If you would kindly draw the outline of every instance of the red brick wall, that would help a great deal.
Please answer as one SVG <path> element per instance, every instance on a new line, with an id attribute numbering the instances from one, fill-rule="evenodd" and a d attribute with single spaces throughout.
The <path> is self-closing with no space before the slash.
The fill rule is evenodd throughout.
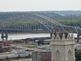
<path id="1" fill-rule="evenodd" d="M 51 61 L 51 53 L 49 52 L 42 52 L 40 53 L 41 57 L 41 61 Z"/>

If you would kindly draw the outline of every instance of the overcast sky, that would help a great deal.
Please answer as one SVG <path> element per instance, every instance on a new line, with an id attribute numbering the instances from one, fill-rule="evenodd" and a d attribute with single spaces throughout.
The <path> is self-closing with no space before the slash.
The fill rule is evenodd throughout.
<path id="1" fill-rule="evenodd" d="M 81 10 L 81 0 L 0 0 L 0 11 L 44 11 L 51 10 L 49 11 L 58 10 Z"/>

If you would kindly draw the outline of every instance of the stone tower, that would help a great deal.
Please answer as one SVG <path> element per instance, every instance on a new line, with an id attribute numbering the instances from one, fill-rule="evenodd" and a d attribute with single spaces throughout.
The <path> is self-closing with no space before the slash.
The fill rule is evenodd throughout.
<path id="1" fill-rule="evenodd" d="M 70 35 L 70 34 L 66 32 L 64 33 L 57 32 L 52 34 L 51 47 L 52 56 L 51 61 L 75 61 L 75 47 L 74 49 L 75 42 L 73 36 L 73 34 Z"/>

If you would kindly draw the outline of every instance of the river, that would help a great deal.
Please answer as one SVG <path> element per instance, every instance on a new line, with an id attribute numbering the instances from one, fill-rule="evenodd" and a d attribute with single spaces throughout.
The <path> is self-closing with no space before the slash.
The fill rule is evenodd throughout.
<path id="1" fill-rule="evenodd" d="M 44 37 L 50 37 L 50 33 L 9 33 L 8 36 L 8 40 L 17 40 L 29 38 L 33 38 Z M 77 37 L 77 34 L 75 32 L 74 35 L 73 33 L 74 37 Z M 1 33 L 0 36 L 0 42 L 2 40 L 1 37 Z"/>
<path id="2" fill-rule="evenodd" d="M 50 33 L 11 33 L 9 34 L 8 35 L 8 40 L 17 40 L 22 39 L 31 38 L 44 37 L 50 37 Z M 1 37 L 1 33 L 0 36 L 0 41 L 2 41 Z"/>

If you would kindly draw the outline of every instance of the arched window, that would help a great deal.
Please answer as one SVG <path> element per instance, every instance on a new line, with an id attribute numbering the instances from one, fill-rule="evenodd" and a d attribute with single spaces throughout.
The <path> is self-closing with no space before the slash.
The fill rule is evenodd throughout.
<path id="1" fill-rule="evenodd" d="M 57 49 L 56 54 L 56 61 L 60 61 L 60 53 Z"/>
<path id="2" fill-rule="evenodd" d="M 70 49 L 68 52 L 68 61 L 72 61 L 72 53 Z"/>

